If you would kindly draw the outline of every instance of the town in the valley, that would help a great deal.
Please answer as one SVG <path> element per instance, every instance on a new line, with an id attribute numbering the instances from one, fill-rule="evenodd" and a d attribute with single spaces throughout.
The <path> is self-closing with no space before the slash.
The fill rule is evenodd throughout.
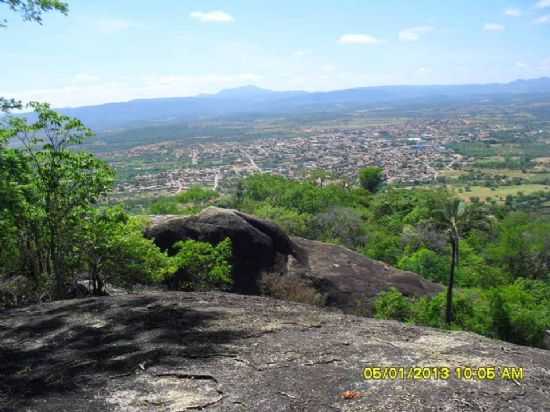
<path id="1" fill-rule="evenodd" d="M 349 127 L 343 126 L 308 128 L 301 129 L 303 136 L 289 138 L 285 136 L 238 141 L 202 142 L 198 140 L 181 142 L 168 140 L 102 155 L 115 165 L 133 165 L 134 175 L 119 182 L 116 190 L 119 195 L 132 196 L 136 194 L 178 193 L 194 185 L 200 185 L 222 191 L 240 178 L 253 173 L 269 173 L 294 178 L 307 177 L 320 171 L 330 178 L 343 184 L 352 184 L 357 178 L 357 173 L 360 168 L 368 166 L 378 166 L 383 168 L 388 182 L 409 185 L 427 184 L 437 181 L 438 177 L 448 171 L 464 167 L 469 161 L 468 157 L 455 152 L 452 148 L 453 143 L 489 141 L 494 134 L 503 131 L 511 132 L 519 136 L 536 134 L 541 132 L 516 125 L 494 122 L 488 123 L 465 117 L 451 120 L 428 120 L 386 121 L 381 125 L 364 127 Z"/>

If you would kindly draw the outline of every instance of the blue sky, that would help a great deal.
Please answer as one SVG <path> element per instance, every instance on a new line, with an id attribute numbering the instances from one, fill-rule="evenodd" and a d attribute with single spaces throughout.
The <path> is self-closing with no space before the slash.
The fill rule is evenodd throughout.
<path id="1" fill-rule="evenodd" d="M 395 84 L 442 84 L 504 82 L 520 78 L 550 76 L 550 0 L 333 0 L 234 0 L 230 1 L 188 0 L 69 0 L 70 15 L 47 14 L 43 26 L 25 22 L 0 4 L 0 17 L 8 18 L 8 27 L 0 30 L 0 55 L 2 59 L 2 74 L 0 78 L 0 96 L 52 102 L 55 106 L 74 106 L 140 98 L 195 95 L 248 84 L 279 90 L 327 90 L 353 87 Z"/>

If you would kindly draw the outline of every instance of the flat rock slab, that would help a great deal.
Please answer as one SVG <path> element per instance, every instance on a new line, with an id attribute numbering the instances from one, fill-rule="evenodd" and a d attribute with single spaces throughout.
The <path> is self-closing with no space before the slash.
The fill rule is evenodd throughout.
<path id="1" fill-rule="evenodd" d="M 304 305 L 258 297 L 219 293 L 193 293 L 173 292 L 71 300 L 0 312 L 0 411 L 175 411 L 196 410 L 219 411 L 550 411 L 550 352 L 491 340 L 471 333 L 443 331 L 357 317 Z M 487 381 L 465 380 L 389 380 L 365 381 L 362 376 L 364 366 L 525 367 L 525 379 Z"/>

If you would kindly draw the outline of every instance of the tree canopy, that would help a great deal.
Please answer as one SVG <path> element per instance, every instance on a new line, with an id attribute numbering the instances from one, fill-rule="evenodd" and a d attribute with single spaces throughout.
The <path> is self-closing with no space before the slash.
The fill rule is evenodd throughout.
<path id="1" fill-rule="evenodd" d="M 382 168 L 378 167 L 368 167 L 360 170 L 359 173 L 359 178 L 361 186 L 365 189 L 372 193 L 376 192 L 380 187 L 383 181 L 384 177 L 384 172 Z"/>

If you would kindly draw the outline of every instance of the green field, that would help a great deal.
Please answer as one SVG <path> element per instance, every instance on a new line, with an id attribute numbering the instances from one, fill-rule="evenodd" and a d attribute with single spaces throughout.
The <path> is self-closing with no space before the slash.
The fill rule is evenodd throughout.
<path id="1" fill-rule="evenodd" d="M 473 197 L 477 197 L 481 200 L 485 200 L 489 198 L 493 198 L 500 201 L 504 201 L 507 195 L 517 195 L 518 193 L 529 194 L 541 191 L 550 191 L 550 186 L 539 184 L 524 184 L 526 185 L 501 186 L 493 189 L 488 187 L 480 186 L 470 186 L 467 192 L 465 186 L 450 186 L 450 188 L 455 190 L 458 196 L 467 201 L 468 201 Z"/>

